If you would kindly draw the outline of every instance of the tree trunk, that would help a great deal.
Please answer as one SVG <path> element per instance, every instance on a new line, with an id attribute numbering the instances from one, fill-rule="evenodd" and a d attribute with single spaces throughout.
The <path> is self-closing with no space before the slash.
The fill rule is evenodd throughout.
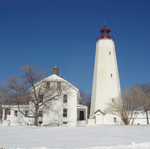
<path id="1" fill-rule="evenodd" d="M 147 125 L 149 125 L 149 119 L 148 114 L 148 110 L 146 110 L 146 115 L 147 121 Z"/>
<path id="2" fill-rule="evenodd" d="M 129 120 L 126 118 L 122 118 L 122 122 L 123 121 L 125 125 L 129 125 Z"/>
<path id="3" fill-rule="evenodd" d="M 38 108 L 36 108 L 35 113 L 35 119 L 34 117 L 35 121 L 34 122 L 35 126 L 38 126 Z"/>

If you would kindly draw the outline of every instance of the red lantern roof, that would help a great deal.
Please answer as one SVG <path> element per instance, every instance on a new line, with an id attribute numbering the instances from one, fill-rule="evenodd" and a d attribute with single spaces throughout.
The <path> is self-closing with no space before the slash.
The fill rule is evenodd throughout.
<path id="1" fill-rule="evenodd" d="M 110 29 L 106 27 L 106 25 L 104 25 L 104 27 L 99 31 L 102 33 L 105 31 L 108 33 L 112 31 Z"/>
<path id="2" fill-rule="evenodd" d="M 101 39 L 106 38 L 110 39 L 110 34 L 111 30 L 110 29 L 106 27 L 106 25 L 104 25 L 104 27 L 100 30 L 101 34 Z"/>

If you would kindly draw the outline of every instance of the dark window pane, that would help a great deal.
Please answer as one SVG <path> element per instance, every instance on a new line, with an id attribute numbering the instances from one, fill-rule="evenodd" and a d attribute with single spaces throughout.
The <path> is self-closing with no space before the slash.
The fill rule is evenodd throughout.
<path id="1" fill-rule="evenodd" d="M 66 103 L 67 103 L 67 95 L 64 95 L 63 98 L 63 102 Z"/>
<path id="2" fill-rule="evenodd" d="M 7 109 L 7 115 L 11 115 L 11 110 L 9 109 Z"/>
<path id="3" fill-rule="evenodd" d="M 67 109 L 63 109 L 63 117 L 67 117 Z"/>
<path id="4" fill-rule="evenodd" d="M 43 112 L 41 111 L 39 111 L 39 116 L 42 117 L 43 117 Z"/>
<path id="5" fill-rule="evenodd" d="M 28 115 L 28 111 L 25 111 L 25 117 L 29 116 Z"/>
<path id="6" fill-rule="evenodd" d="M 114 122 L 116 122 L 116 118 L 114 118 Z"/>
<path id="7" fill-rule="evenodd" d="M 60 89 L 61 89 L 61 82 L 57 82 L 57 88 Z"/>
<path id="8" fill-rule="evenodd" d="M 39 95 L 39 102 L 43 102 L 43 95 Z"/>
<path id="9" fill-rule="evenodd" d="M 112 98 L 112 102 L 114 102 L 114 98 Z"/>
<path id="10" fill-rule="evenodd" d="M 46 87 L 49 88 L 50 88 L 50 82 L 46 82 Z"/>
<path id="11" fill-rule="evenodd" d="M 14 114 L 15 117 L 18 117 L 18 111 L 15 111 Z"/>

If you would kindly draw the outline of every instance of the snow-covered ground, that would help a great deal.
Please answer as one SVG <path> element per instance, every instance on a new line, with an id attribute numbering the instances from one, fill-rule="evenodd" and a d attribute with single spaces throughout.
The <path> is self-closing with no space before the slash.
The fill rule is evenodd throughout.
<path id="1" fill-rule="evenodd" d="M 137 149 L 150 149 L 150 126 L 100 126 L 78 127 L 73 128 L 61 127 L 16 127 L 4 126 L 0 126 L 0 135 L 1 133 L 0 142 L 0 148 L 28 148 L 32 149 L 36 148 L 41 149 L 53 148 L 74 149 L 76 148 L 81 149 L 128 149 L 132 148 Z"/>

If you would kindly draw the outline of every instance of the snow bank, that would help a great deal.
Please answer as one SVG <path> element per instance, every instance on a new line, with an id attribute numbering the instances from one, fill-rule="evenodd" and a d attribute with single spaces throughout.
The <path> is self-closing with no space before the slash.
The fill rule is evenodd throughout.
<path id="1" fill-rule="evenodd" d="M 95 147 L 83 148 L 86 149 L 150 149 L 150 142 L 148 143 L 143 143 L 137 144 L 133 142 L 132 143 L 131 145 L 123 145 L 113 146 L 109 146 Z"/>
<path id="2" fill-rule="evenodd" d="M 111 146 L 107 146 L 95 147 L 81 148 L 75 148 L 78 149 L 150 149 L 150 142 L 148 143 L 143 143 L 137 144 L 133 142 L 132 143 L 131 145 L 125 145 Z M 32 147 L 29 149 L 64 149 L 62 148 L 54 148 L 40 147 Z M 19 149 L 26 149 L 24 148 L 16 148 Z M 74 148 L 69 148 L 72 149 L 76 149 Z"/>
<path id="3" fill-rule="evenodd" d="M 9 126 L 10 125 L 10 121 L 6 120 L 3 120 L 1 125 L 4 126 Z"/>
<path id="4" fill-rule="evenodd" d="M 149 135 L 150 137 L 149 129 L 150 131 L 150 126 L 101 126 L 79 127 L 44 127 L 30 127 L 32 126 L 26 127 L 20 127 L 7 126 L 9 127 L 4 126 L 0 126 L 0 130 L 1 134 L 0 139 L 0 148 L 4 148 L 6 149 L 10 148 L 27 149 L 55 149 L 53 148 L 62 149 L 94 149 L 127 149 L 134 148 L 139 149 L 144 148 L 148 148 L 150 149 L 150 140 Z M 148 143 L 143 143 L 143 142 L 147 142 Z"/>

